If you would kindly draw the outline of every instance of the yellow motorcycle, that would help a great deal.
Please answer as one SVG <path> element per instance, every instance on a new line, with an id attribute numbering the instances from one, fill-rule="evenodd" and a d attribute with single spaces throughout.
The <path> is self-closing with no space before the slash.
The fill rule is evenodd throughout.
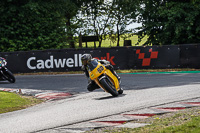
<path id="1" fill-rule="evenodd" d="M 88 66 L 89 70 L 89 75 L 91 80 L 95 81 L 96 84 L 100 87 L 106 92 L 110 93 L 112 96 L 117 97 L 118 95 L 123 93 L 123 89 L 120 86 L 119 80 L 117 78 L 112 72 L 103 65 L 96 60 L 91 60 L 91 61 Z"/>

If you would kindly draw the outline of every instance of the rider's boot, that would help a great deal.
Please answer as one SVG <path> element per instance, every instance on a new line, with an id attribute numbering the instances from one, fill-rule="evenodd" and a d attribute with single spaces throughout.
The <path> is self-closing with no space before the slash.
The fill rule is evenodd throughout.
<path id="1" fill-rule="evenodd" d="M 95 90 L 96 89 L 101 88 L 93 81 L 89 80 L 87 88 L 87 90 L 91 92 Z"/>

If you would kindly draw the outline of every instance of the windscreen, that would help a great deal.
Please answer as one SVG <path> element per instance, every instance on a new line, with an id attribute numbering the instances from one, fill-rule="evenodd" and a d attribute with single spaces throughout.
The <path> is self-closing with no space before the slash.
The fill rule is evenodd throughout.
<path id="1" fill-rule="evenodd" d="M 95 60 L 91 60 L 91 61 L 88 65 L 89 71 L 90 71 L 94 70 L 97 66 L 98 65 L 98 61 L 94 59 Z"/>

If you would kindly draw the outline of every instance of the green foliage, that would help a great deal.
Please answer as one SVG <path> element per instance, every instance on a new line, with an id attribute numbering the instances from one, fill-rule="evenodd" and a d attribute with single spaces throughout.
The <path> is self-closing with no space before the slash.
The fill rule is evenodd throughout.
<path id="1" fill-rule="evenodd" d="M 109 39 L 113 42 L 117 42 L 117 46 L 119 46 L 120 38 L 124 38 L 123 39 L 127 38 L 128 33 L 133 33 L 133 29 L 127 29 L 127 26 L 131 24 L 136 21 L 137 11 L 135 7 L 137 6 L 136 1 L 138 0 L 128 0 L 124 1 L 118 0 L 109 1 L 99 0 L 95 0 L 97 1 L 92 1 L 86 5 L 83 5 L 80 10 L 80 19 L 82 23 L 82 27 L 78 30 L 84 35 L 95 35 L 99 37 L 99 47 L 103 46 L 102 45 L 103 40 L 108 39 Z"/>
<path id="2" fill-rule="evenodd" d="M 18 0 L 10 0 L 8 1 L 1 1 L 0 20 L 1 29 L 0 36 L 0 51 L 11 51 L 34 50 L 39 50 L 55 48 L 63 48 L 66 44 L 66 35 L 65 31 L 63 27 L 65 26 L 65 21 L 54 5 L 54 3 L 48 2 L 36 1 L 38 2 L 32 2 L 31 0 L 27 2 L 18 3 Z"/>
<path id="3" fill-rule="evenodd" d="M 140 8 L 139 11 L 141 13 L 140 20 L 143 24 L 142 30 L 139 32 L 140 38 L 141 38 L 146 35 L 150 36 L 149 37 L 147 43 L 146 41 L 147 44 L 160 45 L 180 44 L 193 43 L 199 43 L 200 41 L 200 4 L 194 1 L 192 2 L 189 0 L 182 0 L 184 1 L 176 0 L 177 1 L 171 0 L 165 0 L 161 1 L 151 0 L 145 0 L 141 1 L 141 3 L 144 7 Z"/>
<path id="4" fill-rule="evenodd" d="M 120 36 L 124 40 L 132 35 L 133 32 L 134 34 L 134 29 L 131 28 L 127 29 L 127 26 L 135 22 L 136 22 L 136 18 L 138 14 L 136 8 L 138 5 L 137 1 L 132 0 L 126 1 L 117 0 L 113 0 L 113 8 L 112 13 L 113 11 L 113 17 L 115 21 L 114 25 L 116 26 L 116 34 L 114 34 L 118 37 L 116 37 L 117 41 L 117 46 L 119 46 L 120 38 Z M 113 40 L 113 37 L 111 36 L 112 37 L 111 39 Z M 130 34 L 127 34 L 128 33 Z M 128 35 L 130 36 L 127 36 Z"/>
<path id="5" fill-rule="evenodd" d="M 79 31 L 82 35 L 86 35 L 86 36 L 90 34 L 91 35 L 95 35 L 99 37 L 99 42 L 100 46 L 103 39 L 105 39 L 106 36 L 105 36 L 109 29 L 111 30 L 110 26 L 111 27 L 113 23 L 113 21 L 112 20 L 110 8 L 112 7 L 111 2 L 104 3 L 104 1 L 100 0 L 96 0 L 94 1 L 89 2 L 91 3 L 85 4 L 83 5 L 80 10 L 80 14 L 79 19 L 81 20 L 81 24 L 82 24 L 79 30 Z"/>
<path id="6" fill-rule="evenodd" d="M 115 0 L 111 1 L 99 0 L 35 0 L 1 0 L 0 3 L 0 50 L 1 52 L 10 51 L 40 50 L 47 49 L 75 48 L 77 37 L 80 33 L 87 36 L 90 35 L 95 35 L 99 36 L 99 46 L 101 48 L 103 40 L 108 39 L 120 46 L 122 41 L 130 37 L 135 34 L 136 30 L 132 28 L 127 28 L 127 26 L 135 22 L 139 22 L 143 25 L 138 33 L 139 36 L 137 45 L 148 36 L 148 41 L 144 44 L 157 45 L 177 44 L 190 43 L 199 43 L 200 39 L 200 4 L 199 0 L 164 0 L 160 1 L 154 0 Z"/>

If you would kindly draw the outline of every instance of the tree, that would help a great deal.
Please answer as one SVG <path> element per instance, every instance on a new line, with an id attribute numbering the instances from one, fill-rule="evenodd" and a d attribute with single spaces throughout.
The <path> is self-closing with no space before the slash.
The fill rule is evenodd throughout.
<path id="1" fill-rule="evenodd" d="M 76 16 L 79 9 L 82 5 L 85 2 L 82 0 L 62 0 L 60 1 L 64 2 L 62 6 L 63 11 L 66 21 L 66 29 L 68 38 L 67 38 L 71 48 L 75 48 L 75 41 L 73 37 L 76 32 L 75 31 L 76 28 L 78 28 L 78 25 L 74 19 Z M 66 6 L 63 6 L 64 5 Z"/>
<path id="2" fill-rule="evenodd" d="M 139 10 L 140 14 L 141 14 L 139 18 L 140 22 L 142 22 L 143 26 L 141 31 L 139 33 L 140 39 L 146 35 L 149 37 L 147 42 L 145 44 L 162 45 L 174 44 L 193 43 L 198 43 L 200 40 L 200 4 L 197 4 L 197 1 L 193 0 L 164 0 L 160 1 L 154 0 L 142 0 L 140 4 L 142 6 Z"/>
<path id="3" fill-rule="evenodd" d="M 64 29 L 64 20 L 62 16 L 58 12 L 57 8 L 54 3 L 50 2 L 40 1 L 41 0 L 36 1 L 26 0 L 2 0 L 0 3 L 1 7 L 0 12 L 0 23 L 1 27 L 0 40 L 0 51 L 13 51 L 38 50 L 49 49 L 62 48 L 66 46 L 66 33 Z M 49 12 L 53 10 L 55 12 Z"/>
<path id="4" fill-rule="evenodd" d="M 112 14 L 111 9 L 112 7 L 112 3 L 108 1 L 106 2 L 103 0 L 95 0 L 97 1 L 92 1 L 86 5 L 83 5 L 82 9 L 80 11 L 80 17 L 82 18 L 78 18 L 82 20 L 82 24 L 83 26 L 78 30 L 81 32 L 85 35 L 95 35 L 99 37 L 99 47 L 101 47 L 102 40 L 105 39 L 107 34 L 112 31 L 113 17 L 110 15 Z"/>
<path id="5" fill-rule="evenodd" d="M 117 38 L 117 46 L 119 46 L 120 37 L 123 35 L 126 37 L 127 33 L 132 33 L 134 29 L 127 29 L 127 26 L 136 21 L 136 15 L 137 17 L 136 8 L 136 4 L 137 0 L 127 0 L 123 1 L 119 0 L 107 1 L 102 0 L 98 0 L 96 1 L 91 1 L 91 3 L 83 6 L 81 12 L 80 12 L 82 20 L 83 26 L 80 31 L 85 34 L 93 34 L 99 37 L 99 47 L 101 47 L 102 40 L 108 38 L 112 40 Z"/>
<path id="6" fill-rule="evenodd" d="M 52 0 L 55 2 L 53 3 L 58 3 L 55 5 L 60 5 L 59 8 L 60 14 L 62 14 L 65 19 L 66 28 L 67 36 L 67 40 L 71 48 L 75 48 L 75 42 L 74 35 L 78 35 L 77 29 L 80 28 L 81 24 L 80 25 L 82 18 L 79 18 L 79 14 L 80 10 L 83 6 L 83 5 L 87 5 L 91 3 L 92 2 L 89 0 Z M 93 0 L 95 1 L 91 1 L 94 2 L 97 0 Z"/>
<path id="7" fill-rule="evenodd" d="M 139 4 L 137 0 L 123 0 L 125 1 L 119 0 L 113 0 L 114 6 L 112 11 L 113 13 L 114 20 L 116 20 L 115 22 L 116 28 L 117 42 L 117 46 L 119 46 L 120 36 L 125 39 L 126 38 L 130 36 L 134 31 L 134 29 L 133 28 L 127 29 L 127 26 L 135 22 L 136 22 L 136 17 L 138 16 L 137 9 L 138 4 Z"/>

